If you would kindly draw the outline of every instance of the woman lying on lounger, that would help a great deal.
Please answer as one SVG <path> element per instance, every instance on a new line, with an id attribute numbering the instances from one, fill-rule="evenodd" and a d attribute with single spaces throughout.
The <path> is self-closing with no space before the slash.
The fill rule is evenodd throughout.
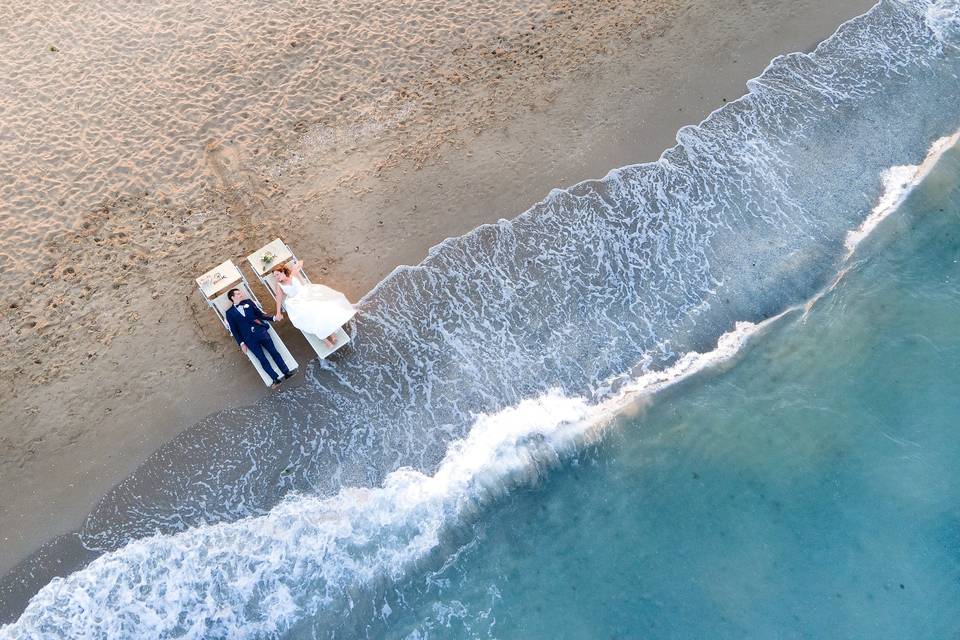
<path id="1" fill-rule="evenodd" d="M 282 320 L 281 309 L 285 309 L 293 325 L 301 331 L 321 337 L 329 348 L 337 343 L 336 331 L 354 315 L 353 307 L 344 295 L 324 285 L 309 283 L 301 273 L 302 264 L 295 260 L 290 263 L 276 267 L 274 273 L 277 285 L 274 291 L 277 303 L 275 320 Z"/>

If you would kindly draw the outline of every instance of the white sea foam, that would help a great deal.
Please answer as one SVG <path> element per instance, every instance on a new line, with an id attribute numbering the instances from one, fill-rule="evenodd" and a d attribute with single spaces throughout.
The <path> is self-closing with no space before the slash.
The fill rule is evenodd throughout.
<path id="1" fill-rule="evenodd" d="M 960 45 L 960 7 L 960 0 L 937 0 L 931 2 L 926 11 L 926 21 L 930 28 L 944 44 L 955 46 Z"/>
<path id="2" fill-rule="evenodd" d="M 960 130 L 949 136 L 944 136 L 934 142 L 924 160 L 919 165 L 902 165 L 889 168 L 882 175 L 883 192 L 878 202 L 869 215 L 857 229 L 848 232 L 844 243 L 850 257 L 863 239 L 867 237 L 877 226 L 900 206 L 914 188 L 922 182 L 945 152 L 960 141 Z"/>
<path id="3" fill-rule="evenodd" d="M 618 412 L 639 399 L 733 357 L 761 325 L 739 322 L 734 330 L 723 335 L 713 352 L 686 354 L 667 370 L 642 374 L 616 394 L 596 404 L 553 392 L 492 415 L 479 416 L 465 439 L 452 443 L 435 474 L 429 476 L 407 467 L 391 473 L 381 488 L 346 488 L 330 498 L 290 496 L 266 516 L 231 523 L 199 527 L 174 535 L 156 535 L 106 554 L 67 578 L 56 578 L 33 599 L 18 623 L 0 629 L 0 638 L 30 638 L 39 630 L 68 638 L 215 637 L 248 638 L 284 632 L 301 619 L 333 605 L 352 608 L 355 595 L 383 580 L 394 581 L 442 545 L 444 533 L 475 514 L 486 502 L 519 484 L 529 484 L 581 442 L 597 435 Z"/>

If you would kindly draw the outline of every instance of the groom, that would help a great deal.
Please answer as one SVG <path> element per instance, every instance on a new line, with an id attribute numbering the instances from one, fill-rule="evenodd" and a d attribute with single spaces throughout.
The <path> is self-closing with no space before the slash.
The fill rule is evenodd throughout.
<path id="1" fill-rule="evenodd" d="M 244 291 L 234 288 L 227 293 L 227 298 L 232 304 L 225 314 L 232 334 L 244 353 L 252 352 L 259 361 L 263 369 L 273 380 L 272 388 L 279 386 L 280 382 L 292 376 L 283 359 L 277 351 L 270 336 L 268 323 L 271 319 L 254 303 L 248 299 Z M 265 355 L 264 350 L 268 352 L 283 374 L 282 379 L 278 376 Z"/>

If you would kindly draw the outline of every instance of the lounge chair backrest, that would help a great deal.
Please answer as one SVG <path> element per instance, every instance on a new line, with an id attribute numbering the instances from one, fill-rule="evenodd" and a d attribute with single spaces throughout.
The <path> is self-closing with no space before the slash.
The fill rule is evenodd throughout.
<path id="1" fill-rule="evenodd" d="M 234 288 L 241 289 L 255 302 L 259 305 L 260 303 L 242 274 L 231 260 L 227 260 L 196 279 L 199 289 L 209 305 L 217 311 L 222 323 L 227 326 L 225 315 L 227 309 L 232 306 L 232 302 L 227 298 L 227 293 Z"/>
<path id="2" fill-rule="evenodd" d="M 216 298 L 210 301 L 220 312 L 220 313 L 225 315 L 226 312 L 229 307 L 232 306 L 232 302 L 228 299 L 225 292 Z M 242 285 L 236 288 L 241 288 L 245 289 L 247 288 Z"/>
<path id="3" fill-rule="evenodd" d="M 227 260 L 196 279 L 196 281 L 202 293 L 208 300 L 212 300 L 228 291 L 244 281 L 243 275 L 231 260 Z"/>
<path id="4" fill-rule="evenodd" d="M 276 279 L 273 271 L 276 267 L 297 259 L 295 254 L 282 240 L 278 238 L 248 256 L 247 260 L 253 270 L 273 297 L 276 287 Z M 307 283 L 311 282 L 307 274 L 301 271 L 302 276 Z M 264 260 L 264 255 L 272 259 Z"/>

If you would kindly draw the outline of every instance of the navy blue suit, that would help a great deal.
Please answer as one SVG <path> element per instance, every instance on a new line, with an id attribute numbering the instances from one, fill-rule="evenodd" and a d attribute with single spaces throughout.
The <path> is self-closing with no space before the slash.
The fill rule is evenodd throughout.
<path id="1" fill-rule="evenodd" d="M 289 375 L 289 371 L 283 359 L 277 351 L 269 334 L 269 323 L 273 319 L 263 313 L 261 309 L 252 301 L 248 299 L 228 308 L 225 315 L 231 332 L 238 344 L 245 344 L 247 348 L 259 361 L 262 367 L 275 382 L 279 381 L 279 376 L 271 365 L 264 352 L 266 350 L 284 375 Z"/>

